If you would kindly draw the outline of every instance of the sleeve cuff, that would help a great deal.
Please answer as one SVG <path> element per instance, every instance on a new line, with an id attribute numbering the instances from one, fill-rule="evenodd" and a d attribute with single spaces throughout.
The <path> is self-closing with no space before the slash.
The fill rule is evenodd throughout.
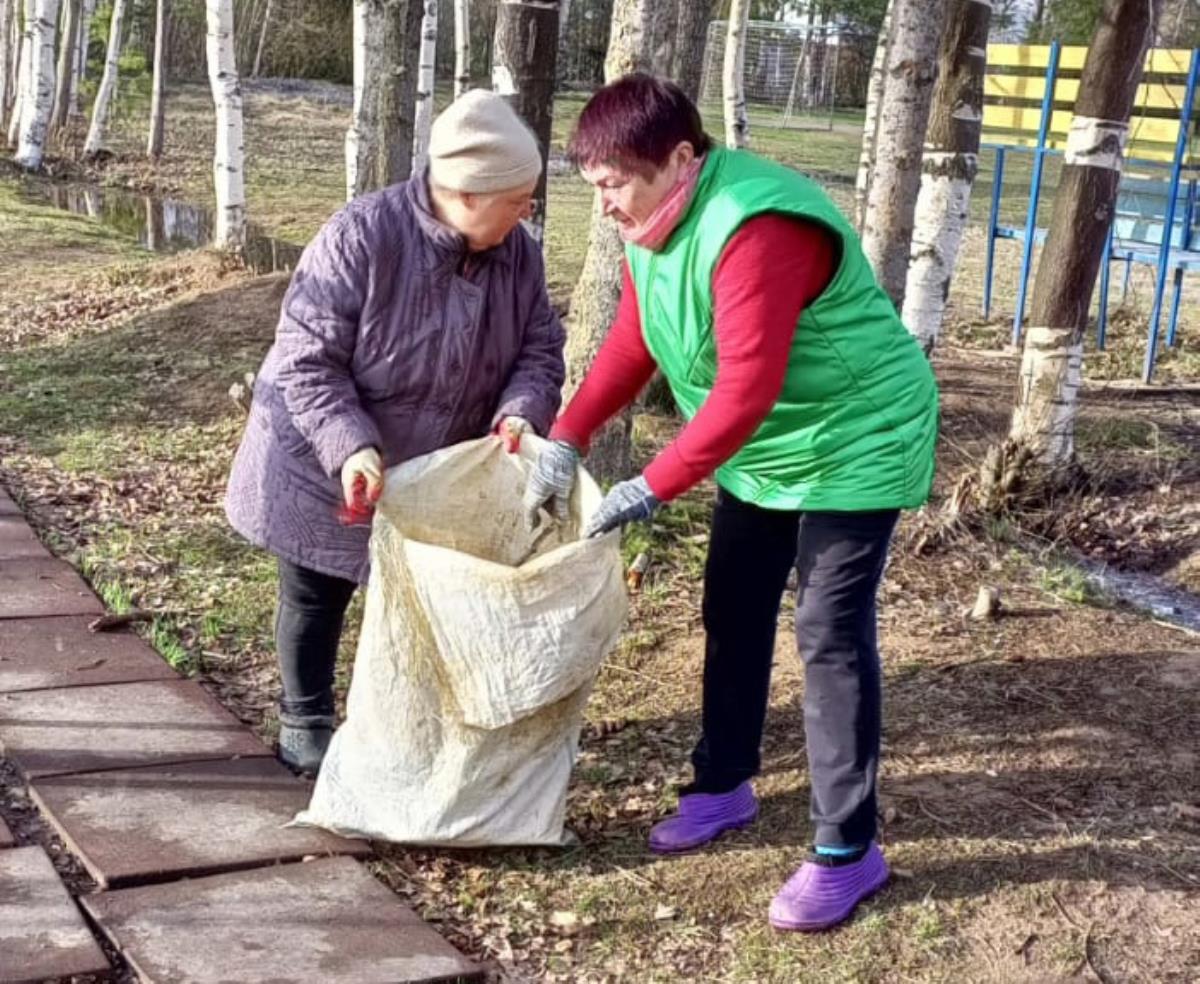
<path id="1" fill-rule="evenodd" d="M 382 443 L 377 427 L 364 413 L 340 416 L 330 421 L 315 434 L 312 443 L 316 457 L 328 476 L 337 478 L 347 458 L 355 452 L 370 445 L 382 449 Z"/>

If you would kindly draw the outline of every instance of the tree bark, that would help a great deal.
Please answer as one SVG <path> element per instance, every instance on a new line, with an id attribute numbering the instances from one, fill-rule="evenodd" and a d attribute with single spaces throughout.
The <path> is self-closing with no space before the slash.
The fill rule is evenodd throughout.
<path id="1" fill-rule="evenodd" d="M 207 28 L 206 50 L 209 79 L 216 112 L 216 134 L 214 160 L 214 180 L 216 203 L 216 227 L 214 247 L 239 253 L 245 245 L 244 157 L 242 99 L 237 69 L 233 13 L 233 0 L 206 0 Z"/>
<path id="2" fill-rule="evenodd" d="M 168 27 L 167 18 L 166 0 L 156 0 L 156 23 L 150 126 L 147 147 L 147 156 L 154 161 L 161 157 L 164 145 L 165 113 L 164 97 L 165 85 L 165 42 Z"/>
<path id="3" fill-rule="evenodd" d="M 1092 295 L 1114 209 L 1133 100 L 1143 74 L 1144 60 L 1162 9 L 1162 0 L 1106 0 L 1084 65 L 1047 238 L 1038 266 L 1020 374 L 1019 390 L 1010 430 L 1010 441 L 1031 451 L 1037 464 L 1052 472 L 1072 462 L 1084 335 Z"/>
<path id="4" fill-rule="evenodd" d="M 977 173 L 983 109 L 983 84 L 992 0 L 952 0 L 948 23 L 942 37 L 938 77 L 933 96 L 922 166 L 921 183 L 916 208 L 903 311 L 903 321 L 928 354 L 937 342 L 962 237 L 967 224 L 971 189 Z"/>
<path id="5" fill-rule="evenodd" d="M 11 0 L 0 0 L 0 126 L 5 122 L 10 93 L 10 66 L 13 56 L 19 52 L 19 41 L 15 49 L 12 43 L 12 33 L 11 28 L 14 8 Z"/>
<path id="6" fill-rule="evenodd" d="M 32 35 L 36 0 L 25 0 L 20 29 L 20 39 L 13 106 L 7 136 L 8 146 L 15 145 L 18 138 L 24 105 L 27 100 L 30 82 L 30 67 L 33 46 Z"/>
<path id="7" fill-rule="evenodd" d="M 273 6 L 272 0 L 267 0 L 257 45 L 251 74 L 251 78 L 258 78 L 261 72 L 263 53 L 264 53 Z"/>
<path id="8" fill-rule="evenodd" d="M 884 81 L 863 226 L 863 248 L 880 282 L 899 311 L 903 304 L 915 206 L 920 184 L 922 151 L 937 68 L 937 52 L 945 5 L 944 0 L 895 0 Z"/>
<path id="9" fill-rule="evenodd" d="M 614 319 L 622 282 L 623 244 L 615 223 L 603 216 L 599 194 L 594 199 L 587 249 L 583 269 L 571 298 L 566 349 L 568 395 L 578 388 Z M 610 82 L 633 71 L 654 71 L 663 67 L 654 64 L 652 46 L 661 9 L 655 10 L 656 0 L 614 0 L 608 50 L 605 65 L 605 81 Z M 628 410 L 594 436 L 587 462 L 592 473 L 602 480 L 617 480 L 628 476 L 632 466 L 632 415 Z"/>
<path id="10" fill-rule="evenodd" d="M 454 7 L 455 42 L 455 60 L 454 99 L 458 98 L 470 88 L 471 80 L 471 41 L 470 18 L 470 0 L 455 0 Z"/>
<path id="11" fill-rule="evenodd" d="M 414 118 L 413 170 L 418 172 L 425 167 L 428 159 L 428 150 L 434 109 L 436 46 L 438 26 L 438 0 L 424 0 Z"/>
<path id="12" fill-rule="evenodd" d="M 62 0 L 61 33 L 58 55 L 55 90 L 50 125 L 51 132 L 59 132 L 66 126 L 70 103 L 69 96 L 73 65 L 75 61 L 75 46 L 78 41 L 78 31 L 81 9 L 81 0 Z"/>
<path id="13" fill-rule="evenodd" d="M 93 157 L 101 151 L 105 139 L 108 119 L 113 95 L 117 80 L 122 28 L 125 9 L 125 0 L 114 0 L 104 73 L 93 106 L 92 117 L 84 148 L 84 157 Z"/>
<path id="14" fill-rule="evenodd" d="M 354 0 L 354 103 L 353 118 L 346 139 L 347 198 L 407 179 L 412 171 L 415 101 L 423 6 L 420 0 Z"/>
<path id="15" fill-rule="evenodd" d="M 548 159 L 553 117 L 553 98 L 556 78 L 559 28 L 557 3 L 546 0 L 502 0 L 498 6 L 493 52 L 493 89 L 504 97 L 532 130 L 537 140 L 543 166 L 534 194 L 532 214 L 525 226 L 540 244 L 544 235 Z"/>
<path id="16" fill-rule="evenodd" d="M 55 82 L 55 41 L 58 0 L 36 0 L 29 33 L 30 49 L 29 75 L 26 96 L 23 100 L 16 163 L 26 169 L 38 169 L 42 164 Z"/>
<path id="17" fill-rule="evenodd" d="M 712 12 L 712 5 L 704 0 L 678 0 L 677 29 L 670 75 L 694 103 L 699 101 L 708 31 Z"/>
<path id="18" fill-rule="evenodd" d="M 730 10 L 723 62 L 723 95 L 725 142 L 729 148 L 743 148 L 749 146 L 749 125 L 746 108 L 744 89 L 745 38 L 750 9 L 750 0 L 732 0 Z"/>
<path id="19" fill-rule="evenodd" d="M 79 102 L 80 88 L 86 77 L 87 58 L 90 41 L 90 27 L 95 8 L 96 0 L 83 0 L 80 19 L 79 38 L 76 48 L 76 57 L 70 91 L 68 115 L 74 118 L 82 115 Z"/>

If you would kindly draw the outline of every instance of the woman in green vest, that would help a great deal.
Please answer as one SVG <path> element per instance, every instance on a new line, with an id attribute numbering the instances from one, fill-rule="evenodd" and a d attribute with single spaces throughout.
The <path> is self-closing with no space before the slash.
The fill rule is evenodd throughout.
<path id="1" fill-rule="evenodd" d="M 693 753 L 694 781 L 682 791 L 677 812 L 653 826 L 649 847 L 658 852 L 688 851 L 756 819 L 758 806 L 749 780 L 757 773 L 779 606 L 790 569 L 799 572 L 795 631 L 805 670 L 804 714 L 811 786 L 812 853 L 775 897 L 768 918 L 778 929 L 817 930 L 836 925 L 886 882 L 889 871 L 875 842 L 881 695 L 875 600 L 898 511 L 921 506 L 931 487 L 938 412 L 936 384 L 929 364 L 873 275 L 853 230 L 822 189 L 798 173 L 745 151 L 717 148 L 704 132 L 697 109 L 674 84 L 636 73 L 602 88 L 585 106 L 568 150 L 594 187 L 625 242 L 624 286 L 615 322 L 579 390 L 556 424 L 530 478 L 525 501 L 532 522 L 544 506 L 561 515 L 592 434 L 634 398 L 656 370 L 661 370 L 688 424 L 639 476 L 612 487 L 584 532 L 595 536 L 642 518 L 712 474 L 718 487 L 706 566 L 703 614 L 706 635 L 701 736 Z"/>

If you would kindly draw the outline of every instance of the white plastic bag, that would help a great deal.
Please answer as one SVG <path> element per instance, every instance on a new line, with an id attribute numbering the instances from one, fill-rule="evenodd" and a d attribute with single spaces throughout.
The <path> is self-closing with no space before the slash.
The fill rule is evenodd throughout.
<path id="1" fill-rule="evenodd" d="M 527 476 L 543 441 L 526 435 L 516 456 L 491 437 L 427 454 L 388 471 L 371 538 L 372 569 L 344 725 L 334 735 L 308 807 L 295 821 L 344 834 L 406 843 L 472 845 L 563 844 L 566 790 L 577 748 L 583 708 L 601 662 L 617 640 L 627 609 L 616 533 L 581 541 L 578 531 L 602 498 L 594 482 L 580 468 L 568 529 L 545 520 L 538 532 L 527 531 L 520 503 Z"/>

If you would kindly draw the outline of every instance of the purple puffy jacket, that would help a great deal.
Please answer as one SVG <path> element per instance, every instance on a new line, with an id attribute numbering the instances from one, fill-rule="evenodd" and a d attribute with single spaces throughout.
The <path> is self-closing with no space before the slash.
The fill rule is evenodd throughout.
<path id="1" fill-rule="evenodd" d="M 544 435 L 558 410 L 564 376 L 564 331 L 547 298 L 541 250 L 520 226 L 495 249 L 468 255 L 463 237 L 434 217 L 424 176 L 358 198 L 334 215 L 306 248 L 283 301 L 276 338 L 255 381 L 252 408 L 228 484 L 225 510 L 234 528 L 253 543 L 301 566 L 362 583 L 367 579 L 369 526 L 341 526 L 334 515 L 341 500 L 340 468 L 348 456 L 364 446 L 378 446 L 387 466 L 487 433 L 504 415 L 524 416 Z"/>

